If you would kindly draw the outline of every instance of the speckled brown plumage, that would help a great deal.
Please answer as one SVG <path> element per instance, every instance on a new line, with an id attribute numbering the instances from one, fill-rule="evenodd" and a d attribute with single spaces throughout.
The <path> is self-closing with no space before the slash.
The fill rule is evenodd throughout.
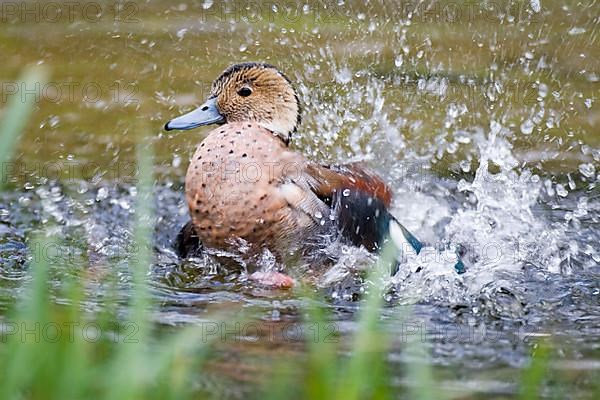
<path id="1" fill-rule="evenodd" d="M 309 164 L 301 154 L 290 151 L 279 137 L 254 123 L 237 122 L 224 125 L 210 132 L 194 153 L 186 177 L 186 198 L 197 235 L 202 243 L 208 247 L 232 250 L 239 247 L 238 237 L 257 249 L 268 248 L 280 257 L 294 250 L 294 242 L 302 243 L 324 226 L 319 221 L 327 216 L 328 208 L 313 194 L 303 192 L 309 189 L 310 177 L 304 174 Z M 290 186 L 298 188 L 306 197 L 313 197 L 314 213 L 296 207 L 293 190 Z"/>

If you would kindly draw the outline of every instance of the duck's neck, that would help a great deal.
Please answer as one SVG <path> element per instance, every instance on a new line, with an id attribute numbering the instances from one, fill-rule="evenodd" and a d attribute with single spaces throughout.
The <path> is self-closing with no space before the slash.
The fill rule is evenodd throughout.
<path id="1" fill-rule="evenodd" d="M 287 130 L 281 126 L 277 125 L 274 120 L 273 122 L 259 122 L 259 125 L 272 133 L 282 140 L 287 147 L 291 139 L 292 133 L 288 128 Z M 294 129 L 295 132 L 295 126 Z"/>

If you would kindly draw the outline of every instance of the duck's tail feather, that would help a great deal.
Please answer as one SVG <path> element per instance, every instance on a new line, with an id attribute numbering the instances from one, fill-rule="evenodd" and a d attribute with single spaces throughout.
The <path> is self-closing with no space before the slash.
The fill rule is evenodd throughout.
<path id="1" fill-rule="evenodd" d="M 177 253 L 181 258 L 187 258 L 195 254 L 202 249 L 202 244 L 196 234 L 192 221 L 188 221 L 182 228 L 178 234 L 175 240 L 174 246 Z"/>
<path id="2" fill-rule="evenodd" d="M 424 245 L 407 229 L 393 217 L 391 217 L 389 228 L 389 236 L 397 248 L 402 251 L 407 248 L 406 243 L 408 243 L 413 250 L 418 254 L 419 254 Z M 465 272 L 465 266 L 457 252 L 457 261 L 454 267 L 457 273 L 461 274 Z M 392 271 L 392 276 L 396 273 L 400 265 L 396 264 Z"/>

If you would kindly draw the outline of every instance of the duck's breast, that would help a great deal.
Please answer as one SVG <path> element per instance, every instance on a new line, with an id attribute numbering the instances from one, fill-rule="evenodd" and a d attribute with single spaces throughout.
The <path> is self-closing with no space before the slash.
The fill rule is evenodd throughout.
<path id="1" fill-rule="evenodd" d="M 201 241 L 207 246 L 219 248 L 229 247 L 238 238 L 242 238 L 251 244 L 256 243 L 260 245 L 279 240 L 281 236 L 287 234 L 297 222 L 289 221 L 290 213 L 288 203 L 281 192 L 280 187 L 287 177 L 296 175 L 305 168 L 306 160 L 301 155 L 289 151 L 284 143 L 276 135 L 254 123 L 230 123 L 222 126 L 212 131 L 202 142 L 197 149 L 191 161 L 186 177 L 186 197 L 194 226 Z"/>

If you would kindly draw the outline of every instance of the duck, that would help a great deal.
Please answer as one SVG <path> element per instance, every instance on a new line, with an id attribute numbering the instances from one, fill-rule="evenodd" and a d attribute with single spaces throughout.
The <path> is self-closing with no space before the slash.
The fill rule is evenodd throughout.
<path id="1" fill-rule="evenodd" d="M 167 121 L 164 130 L 189 130 L 208 125 L 217 125 L 200 143 L 192 156 L 185 178 L 185 197 L 191 218 L 177 236 L 175 247 L 179 255 L 185 258 L 203 249 L 216 249 L 228 254 L 239 254 L 248 259 L 260 256 L 266 249 L 280 265 L 287 265 L 291 259 L 306 259 L 317 253 L 327 238 L 335 237 L 351 245 L 363 247 L 371 252 L 378 252 L 390 238 L 398 249 L 409 247 L 418 254 L 424 245 L 391 214 L 392 191 L 379 176 L 360 163 L 341 165 L 323 165 L 310 160 L 302 154 L 290 148 L 291 141 L 298 132 L 302 119 L 298 94 L 290 79 L 273 65 L 260 62 L 244 62 L 227 67 L 214 81 L 207 100 L 196 109 Z M 292 287 L 294 281 L 287 273 L 276 270 L 271 272 L 257 271 L 252 276 L 263 283 L 281 287 Z M 459 259 L 455 268 L 458 273 L 464 272 L 464 265 Z"/>

